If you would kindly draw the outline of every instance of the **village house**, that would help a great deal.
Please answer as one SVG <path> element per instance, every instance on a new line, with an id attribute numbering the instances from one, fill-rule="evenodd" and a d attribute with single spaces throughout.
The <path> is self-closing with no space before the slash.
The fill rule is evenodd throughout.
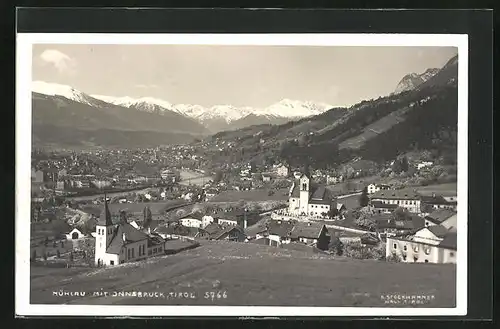
<path id="1" fill-rule="evenodd" d="M 457 222 L 457 214 L 455 211 L 447 209 L 439 209 L 429 214 L 424 218 L 425 222 L 425 227 L 428 227 L 436 225 L 440 225 L 444 227 L 449 230 L 456 230 Z"/>
<path id="2" fill-rule="evenodd" d="M 374 213 L 381 214 L 389 214 L 393 212 L 398 208 L 398 204 L 393 204 L 385 203 L 381 201 L 372 201 L 369 203 L 369 207 Z"/>
<path id="3" fill-rule="evenodd" d="M 433 209 L 448 209 L 456 211 L 457 207 L 457 201 L 455 196 L 451 196 L 445 197 L 434 193 L 430 196 L 424 196 L 424 194 L 421 198 L 422 204 L 430 206 Z"/>
<path id="4" fill-rule="evenodd" d="M 330 236 L 325 225 L 320 223 L 310 222 L 305 223 L 303 222 L 272 220 L 266 226 L 265 230 L 259 230 L 255 237 L 255 240 L 266 239 L 260 244 L 264 244 L 272 246 L 280 246 L 292 243 L 299 243 L 311 246 L 317 247 L 324 250 L 328 249 L 328 245 L 330 241 Z"/>
<path id="5" fill-rule="evenodd" d="M 386 257 L 398 257 L 402 262 L 411 263 L 456 263 L 456 253 L 457 249 L 456 232 L 451 231 L 440 225 L 423 228 L 412 235 L 393 236 L 387 238 L 386 247 Z"/>
<path id="6" fill-rule="evenodd" d="M 413 213 L 421 213 L 421 195 L 414 190 L 404 189 L 399 190 L 381 190 L 375 193 L 370 196 L 370 202 L 380 205 L 380 203 L 387 205 L 396 205 L 396 207 L 400 207 L 404 208 Z"/>
<path id="7" fill-rule="evenodd" d="M 329 185 L 335 184 L 339 183 L 343 181 L 343 177 L 341 174 L 340 176 L 334 175 L 327 175 L 326 178 L 326 183 Z"/>
<path id="8" fill-rule="evenodd" d="M 325 186 L 312 183 L 307 175 L 303 174 L 300 179 L 294 182 L 290 190 L 289 197 L 289 205 L 288 212 L 293 215 L 304 216 L 326 217 L 332 208 L 336 208 L 336 199 L 331 194 L 331 193 Z"/>
<path id="9" fill-rule="evenodd" d="M 180 224 L 186 227 L 201 228 L 203 227 L 202 215 L 197 213 L 191 213 L 193 214 L 186 215 L 180 218 L 179 220 Z"/>
<path id="10" fill-rule="evenodd" d="M 269 246 L 281 246 L 279 245 L 290 243 L 291 241 L 289 234 L 293 228 L 294 223 L 290 221 L 273 220 L 267 226 L 265 232 L 261 232 L 259 238 L 266 238 L 269 242 Z"/>
<path id="11" fill-rule="evenodd" d="M 239 226 L 246 230 L 247 224 L 247 218 L 250 214 L 248 212 L 236 210 L 231 210 L 229 211 L 222 211 L 216 212 L 211 216 L 217 224 L 225 226 Z"/>
<path id="12" fill-rule="evenodd" d="M 288 166 L 284 164 L 280 164 L 275 167 L 276 175 L 282 177 L 288 177 L 290 171 Z"/>
<path id="13" fill-rule="evenodd" d="M 324 224 L 309 222 L 299 222 L 294 225 L 292 229 L 289 233 L 289 237 L 292 242 L 299 242 L 303 243 L 307 245 L 314 246 L 322 250 L 327 250 L 331 238 L 327 228 Z"/>
<path id="14" fill-rule="evenodd" d="M 117 265 L 127 262 L 141 260 L 153 256 L 164 254 L 165 240 L 158 236 L 149 235 L 135 228 L 130 224 L 120 220 L 117 224 L 113 223 L 111 213 L 108 207 L 107 201 L 105 201 L 103 211 L 96 226 L 95 253 L 95 263 L 97 266 L 106 265 Z"/>
<path id="15" fill-rule="evenodd" d="M 415 214 L 411 214 L 408 219 L 395 219 L 392 214 L 376 214 L 373 218 L 376 224 L 376 228 L 379 233 L 386 237 L 391 236 L 403 234 L 409 234 L 418 230 L 425 227 L 425 219 Z"/>
<path id="16" fill-rule="evenodd" d="M 246 235 L 241 227 L 232 225 L 226 226 L 221 225 L 216 223 L 211 223 L 204 229 L 208 234 L 208 238 L 211 240 L 224 240 L 238 242 L 244 242 L 246 239 Z"/>
<path id="17" fill-rule="evenodd" d="M 390 188 L 390 186 L 389 185 L 381 184 L 372 184 L 374 183 L 367 185 L 367 190 L 368 194 L 373 194 L 376 192 L 383 190 L 389 190 Z"/>

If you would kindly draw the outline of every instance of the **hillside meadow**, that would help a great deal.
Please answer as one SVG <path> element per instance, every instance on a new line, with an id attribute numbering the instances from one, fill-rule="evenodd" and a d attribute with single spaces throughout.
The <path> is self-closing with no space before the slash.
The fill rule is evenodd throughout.
<path id="1" fill-rule="evenodd" d="M 368 260 L 356 260 L 305 251 L 290 250 L 250 243 L 206 242 L 202 246 L 177 254 L 150 259 L 146 261 L 99 269 L 79 268 L 61 268 L 31 267 L 31 303 L 40 304 L 123 305 L 241 305 L 270 306 L 358 306 L 371 307 L 396 306 L 386 304 L 381 297 L 389 294 L 398 294 L 434 296 L 428 304 L 411 305 L 423 307 L 455 307 L 455 284 L 456 268 L 452 265 L 386 263 L 382 261 Z M 155 292 L 158 297 L 136 297 L 118 292 Z M 85 296 L 69 296 L 64 292 L 85 292 Z M 93 296 L 97 292 L 107 292 L 108 296 Z"/>

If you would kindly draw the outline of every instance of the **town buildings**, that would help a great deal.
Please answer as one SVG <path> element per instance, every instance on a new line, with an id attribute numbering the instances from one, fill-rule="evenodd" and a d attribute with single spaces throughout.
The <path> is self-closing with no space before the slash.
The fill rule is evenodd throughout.
<path id="1" fill-rule="evenodd" d="M 438 195 L 434 193 L 430 196 L 422 196 L 421 199 L 422 203 L 428 205 L 433 209 L 447 209 L 456 211 L 457 209 L 457 200 L 456 196 L 448 196 Z"/>
<path id="2" fill-rule="evenodd" d="M 109 209 L 107 201 L 105 201 L 103 210 L 96 226 L 95 237 L 95 263 L 97 266 L 106 265 L 117 265 L 122 263 L 144 259 L 164 253 L 165 240 L 160 237 L 145 233 L 137 229 L 130 224 L 122 220 L 117 223 L 113 223 L 111 213 Z"/>
<path id="3" fill-rule="evenodd" d="M 294 182 L 290 190 L 289 197 L 289 213 L 293 215 L 304 215 L 326 217 L 330 210 L 336 207 L 336 201 L 333 197 L 328 189 L 323 185 L 314 184 L 305 173 L 300 178 L 300 179 Z"/>
<path id="4" fill-rule="evenodd" d="M 428 227 L 436 225 L 440 225 L 444 226 L 447 230 L 456 230 L 457 224 L 457 212 L 449 209 L 439 209 L 429 214 L 424 218 L 425 222 L 425 227 Z"/>
<path id="5" fill-rule="evenodd" d="M 389 185 L 379 184 L 372 184 L 374 183 L 367 185 L 367 190 L 368 194 L 373 194 L 376 192 L 383 190 L 389 190 L 390 188 L 390 186 Z"/>
<path id="6" fill-rule="evenodd" d="M 448 229 L 441 225 L 436 225 L 425 227 L 419 230 L 414 234 L 388 237 L 386 243 L 386 258 L 397 257 L 401 262 L 412 263 L 456 263 L 457 241 L 457 236 L 456 231 Z"/>
<path id="7" fill-rule="evenodd" d="M 328 249 L 328 247 L 331 237 L 325 225 L 317 222 L 299 222 L 289 221 L 273 220 L 267 224 L 266 228 L 258 232 L 255 237 L 255 240 L 259 240 L 264 239 L 264 244 L 272 246 L 280 246 L 295 243 L 303 244 L 324 250 Z"/>
<path id="8" fill-rule="evenodd" d="M 390 205 L 389 208 L 395 208 L 400 207 L 404 208 L 413 213 L 421 213 L 421 195 L 414 190 L 406 189 L 402 189 L 400 190 L 380 190 L 376 192 L 370 196 L 370 201 L 372 205 L 384 209 L 381 207 Z"/>

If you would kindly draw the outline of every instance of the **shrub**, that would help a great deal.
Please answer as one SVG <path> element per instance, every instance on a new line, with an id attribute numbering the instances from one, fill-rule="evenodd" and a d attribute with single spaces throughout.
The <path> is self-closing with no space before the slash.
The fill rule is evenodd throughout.
<path id="1" fill-rule="evenodd" d="M 347 243 L 344 248 L 344 254 L 345 256 L 357 259 L 374 259 L 379 260 L 384 259 L 385 255 L 385 249 L 381 245 L 377 246 L 365 246 L 359 243 Z"/>
<path id="2" fill-rule="evenodd" d="M 401 260 L 399 256 L 398 256 L 394 253 L 393 253 L 388 257 L 386 257 L 386 261 L 391 262 L 400 262 Z"/>

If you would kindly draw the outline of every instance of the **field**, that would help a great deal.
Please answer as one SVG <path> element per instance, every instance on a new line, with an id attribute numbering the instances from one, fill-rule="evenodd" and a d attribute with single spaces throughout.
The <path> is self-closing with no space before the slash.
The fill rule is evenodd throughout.
<path id="1" fill-rule="evenodd" d="M 288 195 L 289 189 L 287 188 L 277 190 L 273 195 L 268 196 L 268 190 L 264 189 L 243 191 L 225 191 L 211 199 L 210 202 L 236 202 L 241 200 L 250 201 L 283 201 L 288 200 Z"/>
<path id="2" fill-rule="evenodd" d="M 416 190 L 422 194 L 424 194 L 428 195 L 433 193 L 434 192 L 441 195 L 446 196 L 450 195 L 451 196 L 455 195 L 456 197 L 457 189 L 457 183 L 445 183 L 441 184 L 431 185 L 419 187 Z"/>
<path id="3" fill-rule="evenodd" d="M 355 260 L 303 251 L 297 251 L 246 243 L 216 242 L 204 242 L 203 246 L 174 255 L 150 259 L 144 262 L 125 264 L 116 267 L 100 269 L 31 267 L 31 303 L 53 304 L 178 305 L 330 306 L 394 306 L 385 304 L 380 295 L 395 294 L 435 296 L 425 307 L 453 307 L 455 303 L 455 282 L 456 270 L 454 265 L 414 264 L 402 264 L 371 260 Z M 156 297 L 136 297 L 118 292 L 156 292 Z M 85 292 L 85 296 L 69 296 L 71 292 Z M 107 292 L 108 296 L 93 294 L 98 291 Z"/>

